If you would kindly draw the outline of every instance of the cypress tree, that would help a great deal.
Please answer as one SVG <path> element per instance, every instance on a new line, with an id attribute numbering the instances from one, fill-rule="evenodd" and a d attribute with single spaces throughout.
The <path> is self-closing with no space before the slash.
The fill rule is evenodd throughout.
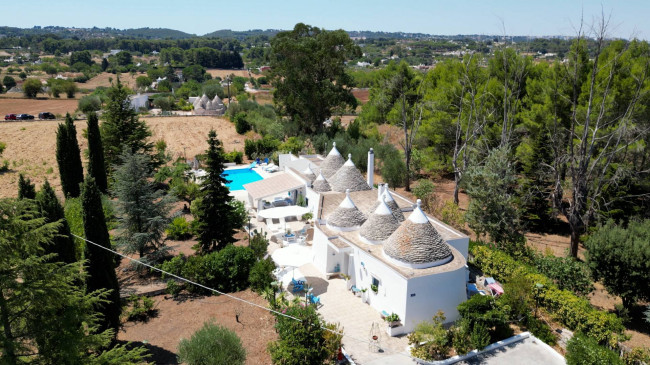
<path id="1" fill-rule="evenodd" d="M 18 191 L 18 199 L 35 199 L 36 196 L 35 185 L 30 182 L 32 181 L 28 178 L 25 178 L 23 174 L 19 174 Z"/>
<path id="2" fill-rule="evenodd" d="M 76 261 L 76 254 L 75 246 L 67 220 L 65 218 L 63 206 L 60 203 L 53 189 L 47 179 L 36 196 L 36 200 L 43 216 L 49 222 L 61 222 L 57 234 L 52 240 L 50 244 L 44 246 L 45 254 L 56 253 L 58 257 L 53 261 L 62 262 L 68 264 Z"/>
<path id="3" fill-rule="evenodd" d="M 82 186 L 82 216 L 86 239 L 94 243 L 86 243 L 85 257 L 88 261 L 87 268 L 86 291 L 90 293 L 102 289 L 111 290 L 106 298 L 107 302 L 97 305 L 96 311 L 105 315 L 100 322 L 99 332 L 113 328 L 115 337 L 120 323 L 119 319 L 121 312 L 119 286 L 115 270 L 115 261 L 111 253 L 96 245 L 107 248 L 111 247 L 110 239 L 102 207 L 101 194 L 93 178 L 88 176 Z"/>
<path id="4" fill-rule="evenodd" d="M 144 121 L 140 121 L 136 112 L 130 104 L 128 91 L 124 87 L 118 78 L 115 86 L 108 90 L 107 94 L 109 99 L 106 105 L 104 115 L 105 119 L 101 127 L 101 133 L 104 151 L 104 155 L 107 171 L 110 175 L 110 168 L 119 163 L 119 157 L 125 147 L 130 149 L 134 153 L 144 153 L 149 154 L 153 149 L 153 144 L 147 140 L 151 136 L 151 132 Z"/>
<path id="5" fill-rule="evenodd" d="M 56 156 L 60 175 L 63 192 L 66 197 L 78 197 L 80 193 L 80 185 L 83 181 L 83 168 L 81 162 L 80 150 L 77 139 L 76 129 L 72 117 L 67 113 L 65 124 L 59 124 L 57 135 Z"/>
<path id="6" fill-rule="evenodd" d="M 234 209 L 229 203 L 234 199 L 229 194 L 229 190 L 226 184 L 227 180 L 222 176 L 225 161 L 223 148 L 220 141 L 216 137 L 216 132 L 212 129 L 208 135 L 207 164 L 206 168 L 207 174 L 201 185 L 202 192 L 196 210 L 198 240 L 203 252 L 220 249 L 227 245 L 235 242 L 234 236 L 237 228 L 235 222 L 231 219 Z"/>
<path id="7" fill-rule="evenodd" d="M 88 156 L 89 160 L 88 165 L 88 174 L 94 178 L 99 189 L 103 193 L 107 193 L 108 189 L 107 180 L 104 157 L 104 153 L 98 121 L 98 118 L 95 112 L 90 112 L 88 119 L 88 127 L 87 131 L 88 147 Z"/>

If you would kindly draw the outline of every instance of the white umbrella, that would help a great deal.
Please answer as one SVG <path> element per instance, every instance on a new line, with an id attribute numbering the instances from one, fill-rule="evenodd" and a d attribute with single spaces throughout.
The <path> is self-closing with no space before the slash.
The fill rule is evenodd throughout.
<path id="1" fill-rule="evenodd" d="M 307 207 L 293 206 L 284 206 L 282 207 L 276 207 L 262 210 L 258 212 L 258 216 L 267 219 L 277 219 L 294 216 L 298 217 L 304 215 L 310 211 Z"/>
<path id="2" fill-rule="evenodd" d="M 311 249 L 305 246 L 299 245 L 290 245 L 290 246 L 278 249 L 273 252 L 271 256 L 275 263 L 279 266 L 290 266 L 299 267 L 303 265 L 311 262 Z"/>

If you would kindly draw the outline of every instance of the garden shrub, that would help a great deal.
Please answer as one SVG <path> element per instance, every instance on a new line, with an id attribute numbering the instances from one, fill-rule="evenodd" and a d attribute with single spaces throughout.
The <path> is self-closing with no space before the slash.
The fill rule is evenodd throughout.
<path id="1" fill-rule="evenodd" d="M 182 339 L 178 346 L 178 354 L 180 362 L 190 365 L 201 365 L 205 364 L 222 365 L 233 365 L 244 364 L 246 359 L 246 351 L 242 344 L 240 339 L 235 332 L 214 323 L 206 322 L 203 327 L 194 333 L 190 339 Z"/>
<path id="2" fill-rule="evenodd" d="M 242 112 L 238 112 L 233 118 L 233 121 L 235 125 L 236 131 L 239 134 L 243 134 L 251 130 L 251 126 L 246 119 L 247 117 L 246 113 Z"/>
<path id="3" fill-rule="evenodd" d="M 169 239 L 176 240 L 186 240 L 192 237 L 191 228 L 189 222 L 183 217 L 176 217 L 171 222 L 166 230 L 167 236 Z"/>
<path id="4" fill-rule="evenodd" d="M 149 318 L 155 316 L 158 310 L 154 308 L 155 304 L 151 298 L 144 296 L 131 295 L 127 300 L 127 304 L 131 306 L 126 313 L 127 321 L 145 321 Z"/>
<path id="5" fill-rule="evenodd" d="M 271 154 L 278 149 L 281 143 L 280 140 L 270 136 L 266 136 L 261 139 L 256 140 L 246 139 L 245 142 L 245 153 L 249 159 L 254 159 L 260 157 L 267 157 Z"/>
<path id="6" fill-rule="evenodd" d="M 571 291 L 580 296 L 587 296 L 593 289 L 593 285 L 589 268 L 586 264 L 578 261 L 571 257 L 567 257 L 543 256 L 539 255 L 534 257 L 533 261 L 536 268 L 541 273 L 552 279 L 557 286 L 561 289 Z"/>
<path id="7" fill-rule="evenodd" d="M 253 250 L 255 256 L 259 261 L 266 255 L 268 247 L 269 242 L 267 238 L 265 233 L 263 234 L 260 232 L 254 231 L 254 235 L 251 238 L 249 247 Z"/>
<path id="8" fill-rule="evenodd" d="M 444 203 L 440 209 L 441 220 L 445 223 L 461 231 L 465 229 L 465 220 L 464 213 L 460 210 L 459 206 L 448 200 Z"/>
<path id="9" fill-rule="evenodd" d="M 541 340 L 545 343 L 552 346 L 556 344 L 557 338 L 552 330 L 546 323 L 541 320 L 529 315 L 526 320 L 525 325 L 528 331 Z"/>
<path id="10" fill-rule="evenodd" d="M 271 287 L 271 283 L 276 280 L 273 274 L 273 270 L 276 268 L 275 264 L 271 258 L 266 259 L 257 261 L 250 270 L 249 279 L 250 286 L 253 291 L 260 293 L 265 289 Z"/>
<path id="11" fill-rule="evenodd" d="M 475 349 L 481 350 L 489 345 L 490 341 L 490 334 L 488 329 L 482 323 L 477 323 L 471 331 L 470 334 L 470 339 L 471 343 Z"/>
<path id="12" fill-rule="evenodd" d="M 509 320 L 508 313 L 510 309 L 507 305 L 504 305 L 491 296 L 474 295 L 468 300 L 460 304 L 457 308 L 461 317 L 469 322 L 469 327 L 472 331 L 476 325 L 483 325 L 489 332 L 491 343 L 499 341 L 512 336 L 513 333 L 509 326 Z"/>
<path id="13" fill-rule="evenodd" d="M 568 343 L 567 348 L 567 352 L 565 358 L 568 365 L 610 365 L 623 364 L 617 353 L 604 347 L 600 346 L 596 340 L 580 333 L 576 333 Z"/>
<path id="14" fill-rule="evenodd" d="M 538 273 L 533 268 L 515 260 L 506 253 L 485 246 L 475 245 L 470 250 L 473 260 L 473 264 L 479 267 L 483 272 L 494 277 L 498 280 L 506 282 L 509 277 L 516 276 L 526 276 L 534 283 L 543 284 L 538 297 L 540 306 L 546 309 L 554 318 L 573 331 L 579 331 L 601 343 L 608 343 L 615 344 L 619 335 L 624 329 L 622 322 L 616 315 L 593 308 L 587 299 L 579 297 L 570 291 L 560 289 L 547 277 Z"/>
<path id="15" fill-rule="evenodd" d="M 243 152 L 237 151 L 231 151 L 233 152 L 226 153 L 224 156 L 226 162 L 233 162 L 237 164 L 242 164 L 243 162 Z"/>

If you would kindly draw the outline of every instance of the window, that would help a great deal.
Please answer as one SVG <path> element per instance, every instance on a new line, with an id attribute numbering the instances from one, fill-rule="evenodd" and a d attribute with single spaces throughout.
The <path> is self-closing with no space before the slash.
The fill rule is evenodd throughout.
<path id="1" fill-rule="evenodd" d="M 373 276 L 371 276 L 372 280 L 372 285 L 374 285 L 378 287 L 380 283 L 380 280 Z"/>

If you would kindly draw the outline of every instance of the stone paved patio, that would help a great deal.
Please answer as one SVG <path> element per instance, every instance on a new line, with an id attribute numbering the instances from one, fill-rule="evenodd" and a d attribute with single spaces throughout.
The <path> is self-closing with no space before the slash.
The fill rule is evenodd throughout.
<path id="1" fill-rule="evenodd" d="M 343 342 L 345 350 L 357 364 L 414 364 L 413 360 L 409 357 L 406 349 L 408 345 L 407 336 L 395 337 L 389 337 L 385 330 L 386 326 L 379 313 L 347 289 L 345 280 L 340 278 L 333 278 L 328 280 L 311 264 L 307 264 L 300 267 L 300 271 L 305 275 L 307 281 L 313 288 L 313 294 L 319 296 L 322 304 L 318 311 L 327 322 L 340 323 L 344 332 Z M 368 344 L 371 342 L 370 333 L 373 322 L 379 324 L 379 351 L 377 351 Z"/>

